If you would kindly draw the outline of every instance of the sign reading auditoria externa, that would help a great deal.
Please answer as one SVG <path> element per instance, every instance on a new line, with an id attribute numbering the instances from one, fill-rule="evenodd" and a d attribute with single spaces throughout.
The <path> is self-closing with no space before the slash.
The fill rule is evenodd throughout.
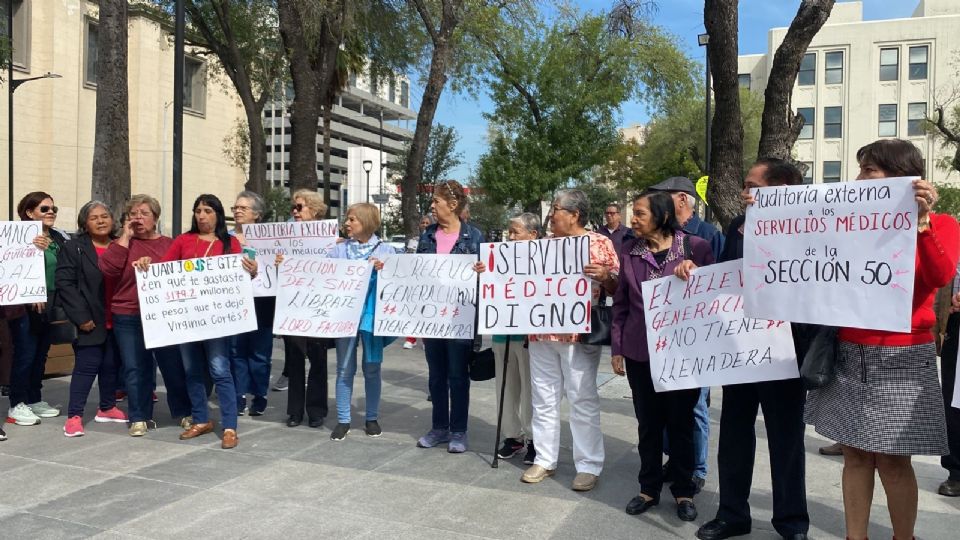
<path id="1" fill-rule="evenodd" d="M 813 185 L 760 188 L 752 191 L 756 202 L 747 209 L 744 231 L 745 311 L 752 317 L 849 327 L 909 332 L 911 322 L 917 231 L 917 207 L 910 177 Z"/>
<path id="2" fill-rule="evenodd" d="M 385 258 L 382 270 L 378 273 L 375 324 L 374 334 L 379 336 L 414 337 L 448 339 L 470 339 L 474 337 L 475 310 L 477 294 L 477 272 L 473 269 L 478 257 L 474 255 L 462 255 L 410 254 Z"/>
<path id="3" fill-rule="evenodd" d="M 336 243 L 338 234 L 337 219 L 328 220 L 272 223 L 260 223 L 243 225 L 243 232 L 247 245 L 255 249 L 259 269 L 257 277 L 253 279 L 254 296 L 275 296 L 277 292 L 277 276 L 276 255 L 281 254 L 287 257 L 325 257 Z"/>
<path id="4" fill-rule="evenodd" d="M 146 272 L 136 272 L 142 323 L 146 347 L 151 348 L 229 336 L 257 329 L 250 275 L 242 268 L 242 255 L 219 256 L 151 264 Z"/>
<path id="5" fill-rule="evenodd" d="M 589 235 L 536 240 L 481 244 L 481 258 L 487 269 L 480 276 L 481 292 L 479 334 L 490 334 L 590 333 L 591 281 L 582 273 L 589 262 Z"/>
<path id="6" fill-rule="evenodd" d="M 33 245 L 33 240 L 42 233 L 42 224 L 38 221 L 27 221 L 25 222 L 0 222 L 0 305 L 14 305 L 47 301 L 47 295 L 45 273 L 44 253 Z"/>
<path id="7" fill-rule="evenodd" d="M 673 276 L 642 282 L 646 330 L 652 379 L 656 392 L 792 378 L 799 377 L 790 324 L 779 320 L 753 319 L 744 315 L 743 302 L 744 271 L 740 260 L 696 268 L 687 282 Z"/>
<path id="8" fill-rule="evenodd" d="M 359 329 L 359 324 L 370 281 L 371 263 L 365 260 L 290 257 L 284 259 L 278 270 L 278 289 L 273 330 L 274 334 L 334 338 L 355 336 Z"/>

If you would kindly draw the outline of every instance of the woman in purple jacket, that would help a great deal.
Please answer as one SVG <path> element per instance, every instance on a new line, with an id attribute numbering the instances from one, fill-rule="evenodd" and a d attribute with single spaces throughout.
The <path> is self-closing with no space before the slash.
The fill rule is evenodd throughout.
<path id="1" fill-rule="evenodd" d="M 641 283 L 673 274 L 675 267 L 686 259 L 691 259 L 699 266 L 712 264 L 714 260 L 710 245 L 702 239 L 684 234 L 677 220 L 671 195 L 661 192 L 646 192 L 634 198 L 632 226 L 637 238 L 625 242 L 621 254 L 621 269 L 619 285 L 614 298 L 611 340 L 613 372 L 628 377 L 637 419 L 641 465 L 639 474 L 640 494 L 627 503 L 626 512 L 632 515 L 640 514 L 658 504 L 664 480 L 662 465 L 663 432 L 665 427 L 671 442 L 671 491 L 677 503 L 677 516 L 684 521 L 692 521 L 698 516 L 693 500 L 696 489 L 693 482 L 694 456 L 693 438 L 694 422 L 694 408 L 699 398 L 700 388 L 656 393 L 651 378 Z"/>

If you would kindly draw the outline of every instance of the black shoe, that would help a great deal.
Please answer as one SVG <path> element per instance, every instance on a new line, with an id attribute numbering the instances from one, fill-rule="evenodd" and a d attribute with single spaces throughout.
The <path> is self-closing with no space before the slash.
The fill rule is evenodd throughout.
<path id="1" fill-rule="evenodd" d="M 311 428 L 319 428 L 323 426 L 324 421 L 323 417 L 319 417 L 321 418 L 309 418 L 308 422 L 308 426 Z"/>
<path id="2" fill-rule="evenodd" d="M 0 430 L 0 441 L 5 441 L 7 440 L 7 436 L 5 432 L 1 427 Z"/>
<path id="3" fill-rule="evenodd" d="M 805 533 L 795 533 L 795 534 L 784 536 L 783 537 L 784 540 L 807 540 L 808 538 L 807 534 Z"/>
<path id="4" fill-rule="evenodd" d="M 498 451 L 497 456 L 501 459 L 509 459 L 517 455 L 520 451 L 524 450 L 524 443 L 514 438 L 505 438 L 502 446 Z"/>
<path id="5" fill-rule="evenodd" d="M 350 430 L 350 423 L 338 423 L 333 430 L 331 434 L 330 439 L 336 441 L 340 441 L 344 439 Z"/>
<path id="6" fill-rule="evenodd" d="M 751 524 L 731 524 L 719 519 L 715 519 L 706 523 L 700 527 L 696 534 L 697 538 L 701 540 L 721 540 L 735 536 L 748 535 L 751 531 Z"/>
<path id="7" fill-rule="evenodd" d="M 677 511 L 677 516 L 684 521 L 694 521 L 697 517 L 698 514 L 694 503 L 690 500 L 685 500 L 678 502 Z"/>
<path id="8" fill-rule="evenodd" d="M 286 422 L 287 427 L 296 427 L 302 424 L 302 417 L 296 416 L 289 416 Z"/>
<path id="9" fill-rule="evenodd" d="M 702 490 L 705 484 L 705 479 L 695 476 L 693 478 L 693 482 L 695 489 L 695 494 L 699 494 Z"/>
<path id="10" fill-rule="evenodd" d="M 956 497 L 960 496 L 960 480 L 950 479 L 949 478 L 939 485 L 938 494 L 945 496 L 950 497 Z"/>
<path id="11" fill-rule="evenodd" d="M 533 440 L 527 442 L 527 447 L 526 452 L 523 458 L 523 463 L 527 465 L 533 465 L 537 454 L 534 445 Z"/>
<path id="12" fill-rule="evenodd" d="M 7 397 L 8 395 L 9 397 L 10 389 L 9 385 L 0 385 L 0 396 Z"/>
<path id="13" fill-rule="evenodd" d="M 251 408 L 249 412 L 249 416 L 253 417 L 260 416 L 264 415 L 265 411 L 265 408 L 261 410 L 255 409 L 256 408 Z"/>
<path id="14" fill-rule="evenodd" d="M 365 432 L 367 436 L 372 437 L 380 437 L 382 434 L 382 430 L 377 420 L 369 420 L 365 422 Z"/>
<path id="15" fill-rule="evenodd" d="M 638 495 L 632 498 L 626 507 L 626 513 L 630 515 L 636 515 L 641 514 L 660 503 L 658 499 L 646 499 Z"/>

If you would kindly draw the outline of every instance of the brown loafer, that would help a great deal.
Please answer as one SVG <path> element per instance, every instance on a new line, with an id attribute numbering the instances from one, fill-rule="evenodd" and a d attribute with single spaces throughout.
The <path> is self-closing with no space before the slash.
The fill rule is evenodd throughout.
<path id="1" fill-rule="evenodd" d="M 238 443 L 238 437 L 236 431 L 233 429 L 225 429 L 223 432 L 221 449 L 231 449 L 236 447 Z"/>
<path id="2" fill-rule="evenodd" d="M 818 451 L 821 455 L 828 456 L 843 456 L 842 448 L 840 443 L 835 443 L 828 446 L 820 447 Z"/>
<path id="3" fill-rule="evenodd" d="M 211 433 L 213 430 L 214 425 L 212 421 L 211 422 L 201 423 L 194 423 L 187 429 L 180 434 L 179 438 L 182 440 L 186 440 L 194 438 L 204 434 Z"/>

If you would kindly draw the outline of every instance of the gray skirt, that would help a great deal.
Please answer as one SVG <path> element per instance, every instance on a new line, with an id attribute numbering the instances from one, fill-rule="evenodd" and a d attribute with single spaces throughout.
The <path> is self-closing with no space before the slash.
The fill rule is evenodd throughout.
<path id="1" fill-rule="evenodd" d="M 835 378 L 822 388 L 808 392 L 804 420 L 815 427 L 816 432 L 839 443 L 866 451 L 894 455 L 949 455 L 946 431 L 945 414 L 936 364 L 936 349 L 933 343 L 901 347 L 859 345 L 840 341 Z"/>

